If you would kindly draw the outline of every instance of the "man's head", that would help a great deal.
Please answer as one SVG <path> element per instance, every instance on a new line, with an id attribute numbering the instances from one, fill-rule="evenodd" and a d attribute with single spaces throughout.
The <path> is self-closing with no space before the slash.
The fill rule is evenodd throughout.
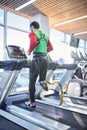
<path id="1" fill-rule="evenodd" d="M 36 30 L 34 29 L 39 29 L 40 27 L 39 23 L 35 21 L 33 21 L 30 25 L 31 32 L 32 31 Z"/>

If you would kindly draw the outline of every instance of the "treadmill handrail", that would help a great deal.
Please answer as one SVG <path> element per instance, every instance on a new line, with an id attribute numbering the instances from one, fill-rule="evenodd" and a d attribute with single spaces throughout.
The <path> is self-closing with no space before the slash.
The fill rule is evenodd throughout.
<path id="1" fill-rule="evenodd" d="M 63 102 L 64 103 L 60 106 L 59 107 L 58 103 L 59 105 L 58 100 L 55 100 L 51 99 L 51 100 L 47 98 L 43 98 L 43 100 L 38 100 L 37 98 L 36 103 L 40 103 L 41 105 L 41 103 L 45 105 L 51 106 L 57 108 L 63 109 L 77 113 L 82 114 L 87 116 L 87 107 L 86 106 L 82 106 L 77 104 L 68 103 L 67 101 L 67 103 Z"/>
<path id="2" fill-rule="evenodd" d="M 9 70 L 11 71 L 16 70 L 20 70 L 24 67 L 30 68 L 29 67 L 30 61 L 25 59 L 20 59 L 22 60 L 10 60 L 0 61 L 0 69 Z"/>
<path id="3" fill-rule="evenodd" d="M 74 70 L 76 69 L 77 65 L 78 64 L 63 64 L 61 65 L 55 62 L 50 62 L 48 68 L 48 70 L 52 70 L 61 69 Z"/>

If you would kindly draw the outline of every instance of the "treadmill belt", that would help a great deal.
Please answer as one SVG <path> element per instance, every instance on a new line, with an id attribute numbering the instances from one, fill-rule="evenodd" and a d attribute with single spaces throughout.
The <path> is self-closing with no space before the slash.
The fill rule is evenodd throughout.
<path id="1" fill-rule="evenodd" d="M 12 122 L 5 118 L 1 116 L 0 117 L 0 130 L 27 130 L 25 128 L 21 127 L 18 125 Z"/>

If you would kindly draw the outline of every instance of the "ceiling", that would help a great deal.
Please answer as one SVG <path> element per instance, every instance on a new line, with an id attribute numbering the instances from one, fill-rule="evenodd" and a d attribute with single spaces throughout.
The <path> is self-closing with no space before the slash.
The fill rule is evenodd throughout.
<path id="1" fill-rule="evenodd" d="M 13 13 L 20 15 L 29 19 L 30 19 L 36 14 L 41 13 L 49 17 L 49 25 L 50 27 L 63 32 L 69 34 L 74 34 L 83 32 L 87 32 L 87 17 L 82 19 L 76 20 L 78 21 L 73 21 L 68 23 L 62 24 L 58 26 L 54 26 L 54 24 L 62 23 L 63 22 L 77 18 L 84 16 L 87 16 L 87 0 L 37 0 L 31 4 L 22 9 L 18 11 L 17 11 L 14 9 L 25 3 L 29 1 L 30 0 L 0 0 L 0 8 L 4 9 Z M 77 35 L 78 38 L 83 39 L 87 41 L 87 33 L 83 34 Z"/>

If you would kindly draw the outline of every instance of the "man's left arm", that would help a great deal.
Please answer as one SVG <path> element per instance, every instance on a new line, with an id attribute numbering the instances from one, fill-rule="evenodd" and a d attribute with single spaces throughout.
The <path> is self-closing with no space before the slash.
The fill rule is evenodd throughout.
<path id="1" fill-rule="evenodd" d="M 47 52 L 49 52 L 53 50 L 53 47 L 49 39 L 48 38 L 47 48 Z"/>

